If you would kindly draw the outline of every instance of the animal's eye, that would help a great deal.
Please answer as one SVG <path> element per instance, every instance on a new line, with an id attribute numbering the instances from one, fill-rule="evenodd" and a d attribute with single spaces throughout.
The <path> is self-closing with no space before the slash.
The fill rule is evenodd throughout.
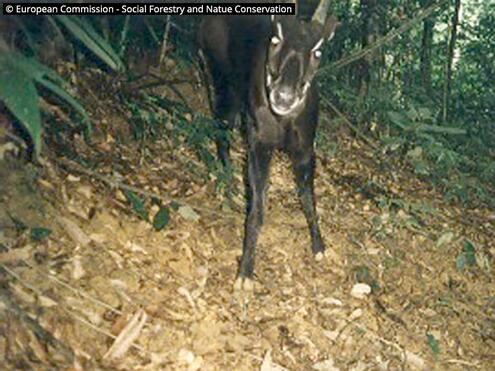
<path id="1" fill-rule="evenodd" d="M 271 39 L 271 43 L 272 45 L 276 45 L 280 44 L 281 41 L 279 37 L 275 36 L 274 35 Z"/>
<path id="2" fill-rule="evenodd" d="M 314 57 L 318 59 L 320 59 L 322 55 L 322 54 L 321 50 L 316 50 L 312 53 L 314 53 Z"/>

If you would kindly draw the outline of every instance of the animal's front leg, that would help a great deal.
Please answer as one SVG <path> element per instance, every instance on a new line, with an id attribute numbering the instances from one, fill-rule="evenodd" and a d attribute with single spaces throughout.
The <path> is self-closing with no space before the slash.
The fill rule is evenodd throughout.
<path id="1" fill-rule="evenodd" d="M 251 141 L 248 152 L 247 191 L 247 208 L 243 246 L 243 251 L 240 264 L 239 274 L 234 286 L 235 290 L 242 290 L 249 291 L 253 290 L 253 284 L 252 280 L 254 265 L 255 251 L 259 233 L 263 222 L 263 213 L 270 163 L 273 151 L 271 147 L 260 143 L 257 141 Z"/>
<path id="2" fill-rule="evenodd" d="M 311 147 L 311 153 L 308 155 L 307 151 L 297 151 L 291 154 L 291 158 L 300 200 L 304 214 L 306 218 L 310 232 L 312 245 L 312 251 L 316 260 L 322 260 L 325 247 L 321 236 L 316 209 L 316 203 L 314 193 L 315 156 Z"/>

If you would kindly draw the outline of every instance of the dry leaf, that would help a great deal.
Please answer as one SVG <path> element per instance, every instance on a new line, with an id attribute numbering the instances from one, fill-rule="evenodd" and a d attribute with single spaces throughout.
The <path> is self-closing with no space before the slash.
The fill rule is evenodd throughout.
<path id="1" fill-rule="evenodd" d="M 362 309 L 358 308 L 351 313 L 349 317 L 349 321 L 352 321 L 362 316 L 363 312 Z"/>
<path id="2" fill-rule="evenodd" d="M 38 298 L 39 304 L 43 307 L 53 307 L 58 305 L 58 303 L 52 299 L 46 296 L 42 295 L 41 294 Z"/>
<path id="3" fill-rule="evenodd" d="M 29 245 L 26 246 L 21 248 L 12 249 L 7 252 L 3 253 L 0 253 L 0 263 L 10 263 L 12 262 L 26 260 L 30 258 L 32 253 L 33 247 Z"/>
<path id="4" fill-rule="evenodd" d="M 59 222 L 68 234 L 73 240 L 77 244 L 81 246 L 85 246 L 89 244 L 91 240 L 82 230 L 76 223 L 65 217 L 59 216 L 58 219 Z"/>
<path id="5" fill-rule="evenodd" d="M 83 277 L 86 273 L 82 266 L 81 260 L 81 256 L 80 255 L 76 255 L 73 260 L 73 269 L 71 274 L 73 279 L 76 280 L 78 280 Z"/>
<path id="6" fill-rule="evenodd" d="M 109 359 L 114 359 L 122 357 L 127 351 L 131 346 L 134 341 L 139 335 L 147 319 L 146 314 L 141 308 L 133 317 L 122 331 L 117 337 L 112 345 L 103 358 L 108 360 Z"/>
<path id="7" fill-rule="evenodd" d="M 338 306 L 339 307 L 343 306 L 343 304 L 341 300 L 331 297 L 327 298 L 324 298 L 321 302 L 322 304 Z"/>
<path id="8" fill-rule="evenodd" d="M 271 350 L 268 350 L 266 353 L 261 366 L 260 371 L 281 371 L 286 370 L 286 369 L 274 363 L 273 363 L 271 355 Z"/>
<path id="9" fill-rule="evenodd" d="M 324 361 L 320 362 L 319 362 L 313 365 L 312 367 L 314 370 L 323 371 L 339 371 L 339 368 L 335 367 L 334 364 L 334 360 L 331 358 L 328 359 Z"/>
<path id="10" fill-rule="evenodd" d="M 424 359 L 417 355 L 411 352 L 406 350 L 405 353 L 405 360 L 412 369 L 417 370 L 425 370 L 426 368 L 426 363 Z"/>
<path id="11" fill-rule="evenodd" d="M 183 206 L 179 207 L 178 212 L 180 216 L 186 220 L 191 221 L 198 221 L 200 218 L 199 214 L 196 213 L 191 207 L 186 205 L 187 206 Z"/>

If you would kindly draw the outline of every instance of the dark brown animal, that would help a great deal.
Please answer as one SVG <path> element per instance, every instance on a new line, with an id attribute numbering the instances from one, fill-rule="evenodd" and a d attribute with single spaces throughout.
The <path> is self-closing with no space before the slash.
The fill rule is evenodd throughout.
<path id="1" fill-rule="evenodd" d="M 238 276 L 234 288 L 242 290 L 253 290 L 252 280 L 256 245 L 263 218 L 263 212 L 270 162 L 274 150 L 279 149 L 287 152 L 291 160 L 302 208 L 309 226 L 313 254 L 318 261 L 322 258 L 325 248 L 318 224 L 313 186 L 315 164 L 314 141 L 318 117 L 318 94 L 316 86 L 312 82 L 319 65 L 323 43 L 332 38 L 338 23 L 334 17 L 326 17 L 329 0 L 321 0 L 310 23 L 301 22 L 294 16 L 208 16 L 203 19 L 198 34 L 201 56 L 209 70 L 213 86 L 213 110 L 220 126 L 226 129 L 233 127 L 235 122 L 240 119 L 245 123 L 248 143 L 247 176 L 247 205 L 243 249 Z M 224 165 L 228 164 L 229 145 L 227 139 L 218 139 L 217 146 L 219 156 Z"/>

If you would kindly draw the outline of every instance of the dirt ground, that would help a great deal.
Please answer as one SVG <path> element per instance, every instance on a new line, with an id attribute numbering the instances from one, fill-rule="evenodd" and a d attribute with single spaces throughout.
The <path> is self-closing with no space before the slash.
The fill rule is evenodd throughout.
<path id="1" fill-rule="evenodd" d="M 24 162 L 6 154 L 0 162 L 0 364 L 3 369 L 241 370 L 495 370 L 495 282 L 493 273 L 495 211 L 481 208 L 469 208 L 445 203 L 439 193 L 404 169 L 379 159 L 365 144 L 347 135 L 337 136 L 338 149 L 332 158 L 319 150 L 316 190 L 322 232 L 328 248 L 326 260 L 317 263 L 311 258 L 309 233 L 295 193 L 288 161 L 280 154 L 273 161 L 264 225 L 259 242 L 256 263 L 256 289 L 252 296 L 234 294 L 232 287 L 240 257 L 243 226 L 242 150 L 233 151 L 237 209 L 227 208 L 215 191 L 215 182 L 187 148 L 162 140 L 144 144 L 135 142 L 118 143 L 110 131 L 94 140 L 91 146 L 74 136 L 74 150 L 90 160 L 97 170 L 85 171 L 81 166 L 46 149 L 41 167 L 26 166 Z M 134 214 L 124 195 L 125 185 L 179 204 L 171 210 L 169 224 L 160 232 Z M 125 126 L 125 121 L 101 113 L 97 120 Z M 145 205 L 152 217 L 160 209 L 147 198 Z M 40 241 L 32 233 L 48 229 L 52 232 Z"/>

